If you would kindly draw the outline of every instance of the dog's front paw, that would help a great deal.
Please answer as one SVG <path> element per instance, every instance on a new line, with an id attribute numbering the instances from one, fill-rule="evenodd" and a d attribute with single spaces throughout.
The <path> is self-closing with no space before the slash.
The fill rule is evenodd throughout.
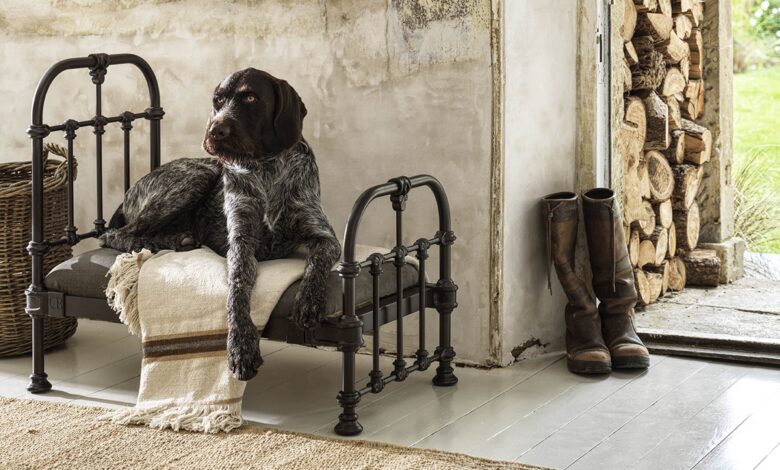
<path id="1" fill-rule="evenodd" d="M 228 333 L 227 343 L 228 355 L 228 365 L 230 370 L 238 380 L 247 381 L 254 377 L 257 373 L 258 369 L 263 363 L 259 347 L 259 337 L 253 324 L 250 328 L 236 329 L 230 329 Z"/>
<path id="2" fill-rule="evenodd" d="M 322 320 L 325 308 L 325 298 L 324 294 L 319 294 L 305 288 L 300 290 L 296 296 L 295 310 L 292 319 L 299 328 L 304 329 L 312 328 L 318 325 L 321 320 Z"/>

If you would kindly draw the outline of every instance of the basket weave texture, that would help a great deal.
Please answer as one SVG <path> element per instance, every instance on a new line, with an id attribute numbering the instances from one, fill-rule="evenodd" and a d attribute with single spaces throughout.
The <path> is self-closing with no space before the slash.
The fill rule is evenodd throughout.
<path id="1" fill-rule="evenodd" d="M 24 354 L 31 352 L 31 319 L 25 312 L 25 290 L 31 282 L 31 259 L 25 249 L 31 237 L 32 206 L 31 202 L 32 180 L 32 166 L 29 162 L 0 163 L 0 263 L 0 357 Z M 67 175 L 66 152 L 62 147 L 47 143 L 44 149 L 44 239 L 59 238 L 67 224 Z M 43 347 L 47 349 L 61 344 L 75 333 L 77 325 L 76 318 L 56 318 L 46 317 L 44 321 L 45 338 Z M 44 258 L 44 273 L 72 256 L 72 248 L 66 244 L 51 248 Z M 49 158 L 49 154 L 61 156 L 62 160 Z"/>

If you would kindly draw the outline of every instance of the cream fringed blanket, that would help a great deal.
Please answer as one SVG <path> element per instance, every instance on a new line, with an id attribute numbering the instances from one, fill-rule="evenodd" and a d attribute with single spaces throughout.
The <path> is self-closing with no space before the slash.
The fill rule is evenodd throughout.
<path id="1" fill-rule="evenodd" d="M 153 428 L 196 431 L 209 433 L 228 432 L 242 425 L 241 406 L 245 383 L 235 379 L 227 367 L 226 346 L 226 316 L 227 274 L 226 259 L 206 248 L 185 252 L 164 251 L 154 255 L 147 251 L 120 255 L 109 272 L 110 278 L 106 292 L 110 303 L 130 332 L 141 337 L 143 354 L 139 395 L 136 407 L 115 412 L 108 416 L 114 423 L 147 425 Z M 302 276 L 305 265 L 304 256 L 295 257 L 258 263 L 257 278 L 251 297 L 251 316 L 258 330 L 262 330 L 283 293 Z M 360 246 L 357 250 L 360 257 L 368 257 L 377 248 Z"/>

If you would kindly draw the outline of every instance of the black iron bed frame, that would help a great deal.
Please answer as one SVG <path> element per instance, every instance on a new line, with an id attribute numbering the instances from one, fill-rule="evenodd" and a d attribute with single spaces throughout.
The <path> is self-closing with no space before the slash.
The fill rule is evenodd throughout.
<path id="1" fill-rule="evenodd" d="M 342 280 L 343 314 L 337 321 L 324 322 L 315 328 L 303 331 L 286 319 L 272 317 L 262 336 L 295 344 L 337 346 L 343 357 L 342 389 L 336 397 L 342 409 L 335 432 L 341 435 L 356 435 L 362 431 L 356 410 L 360 398 L 367 393 L 380 393 L 389 382 L 405 380 L 410 372 L 426 370 L 435 360 L 439 363 L 432 383 L 438 386 L 451 386 L 457 383 L 452 364 L 455 353 L 451 344 L 451 316 L 456 306 L 456 286 L 451 277 L 451 245 L 456 241 L 451 226 L 449 203 L 442 185 L 431 175 L 420 175 L 412 177 L 399 177 L 366 190 L 356 201 L 347 221 L 343 243 L 343 258 L 337 269 Z M 33 102 L 32 123 L 27 131 L 32 141 L 32 236 L 27 248 L 32 260 L 32 279 L 26 294 L 26 311 L 32 319 L 32 372 L 27 390 L 33 393 L 47 392 L 52 388 L 44 369 L 44 317 L 75 317 L 118 322 L 118 317 L 104 300 L 75 296 L 47 290 L 44 284 L 43 257 L 51 247 L 65 244 L 72 246 L 85 239 L 97 237 L 104 232 L 102 177 L 102 138 L 107 124 L 120 122 L 124 137 L 124 191 L 130 188 L 130 132 L 136 119 L 150 120 L 150 171 L 160 166 L 160 122 L 163 117 L 158 84 L 154 72 L 145 60 L 134 54 L 92 54 L 87 57 L 59 61 L 45 73 L 37 88 Z M 67 170 L 68 224 L 61 239 L 44 240 L 43 213 L 43 141 L 50 133 L 63 130 L 67 144 Z M 87 68 L 96 90 L 96 115 L 91 119 L 80 121 L 70 119 L 59 125 L 50 126 L 43 123 L 44 102 L 50 85 L 59 74 L 66 70 Z M 73 145 L 77 129 L 92 126 L 96 145 L 96 194 L 97 214 L 92 230 L 79 234 L 74 224 Z M 126 112 L 110 117 L 103 116 L 101 89 L 109 65 L 132 64 L 141 71 L 148 86 L 151 105 L 141 113 Z M 360 219 L 373 200 L 389 196 L 396 216 L 396 245 L 389 253 L 375 253 L 362 262 L 356 259 L 355 249 Z M 432 192 L 438 207 L 439 229 L 432 238 L 421 238 L 411 245 L 403 244 L 403 213 L 410 190 L 426 185 Z M 379 332 L 381 325 L 396 321 L 396 357 L 393 371 L 385 376 L 380 368 Z M 355 355 L 363 343 L 362 334 L 369 331 L 373 332 L 373 361 L 368 383 L 362 389 L 356 386 Z M 414 362 L 409 366 L 403 354 L 403 317 L 419 311 L 419 343 Z M 373 302 L 368 306 L 355 308 L 355 281 L 363 268 L 368 268 L 373 282 Z M 425 315 L 427 306 L 439 312 L 439 344 L 431 355 L 426 349 Z M 380 298 L 379 281 L 385 262 L 396 265 L 396 294 Z M 419 263 L 417 287 L 403 289 L 401 268 L 406 264 L 406 256 L 414 253 Z M 426 282 L 426 259 L 433 244 L 440 247 L 439 279 L 435 284 Z"/>

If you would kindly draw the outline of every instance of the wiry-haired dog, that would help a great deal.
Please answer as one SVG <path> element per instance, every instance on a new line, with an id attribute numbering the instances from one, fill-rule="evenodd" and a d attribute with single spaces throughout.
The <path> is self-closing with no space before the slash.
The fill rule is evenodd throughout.
<path id="1" fill-rule="evenodd" d="M 256 261 L 287 257 L 299 246 L 307 246 L 309 253 L 300 290 L 297 295 L 294 319 L 301 328 L 315 325 L 324 309 L 326 281 L 330 270 L 340 255 L 340 247 L 333 230 L 321 207 L 318 171 L 313 152 L 302 136 L 302 127 L 307 111 L 297 92 L 285 81 L 258 70 L 250 68 L 232 74 L 219 84 L 213 95 L 213 107 L 202 147 L 216 159 L 186 158 L 167 163 L 142 178 L 128 191 L 101 239 L 104 245 L 128 252 L 145 248 L 155 251 L 162 249 L 184 250 L 203 245 L 226 257 L 228 262 L 227 341 L 229 367 L 239 380 L 253 378 L 262 362 L 257 331 L 250 317 L 250 297 L 256 277 Z"/>

